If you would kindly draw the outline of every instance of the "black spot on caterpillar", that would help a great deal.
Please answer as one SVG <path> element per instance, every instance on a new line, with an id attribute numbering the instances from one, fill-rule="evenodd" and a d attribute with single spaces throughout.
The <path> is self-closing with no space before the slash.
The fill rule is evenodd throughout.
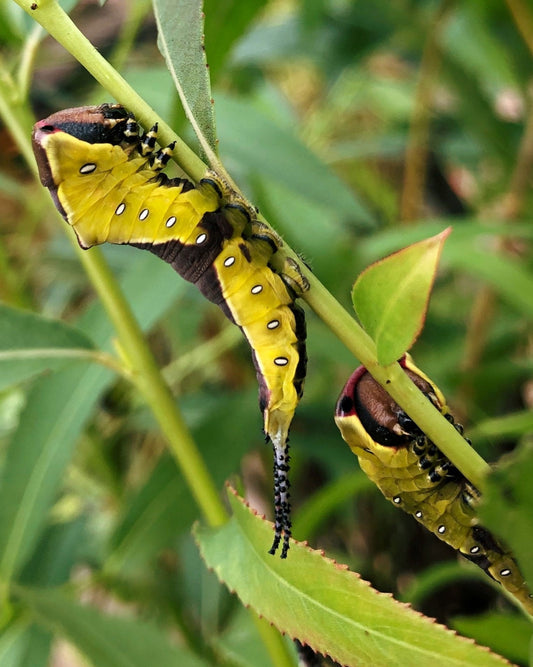
<path id="1" fill-rule="evenodd" d="M 170 159 L 173 145 L 156 151 L 157 125 L 142 136 L 133 115 L 121 105 L 105 105 L 63 110 L 37 123 L 33 132 L 33 145 L 42 183 L 49 189 L 55 205 L 74 230 L 82 248 L 86 248 L 106 242 L 130 245 L 151 251 L 167 262 L 185 279 L 196 284 L 205 296 L 220 307 L 229 319 L 241 328 L 251 347 L 259 385 L 259 401 L 264 420 L 264 431 L 274 450 L 275 538 L 270 552 L 274 554 L 283 538 L 281 557 L 286 557 L 291 531 L 289 493 L 288 431 L 303 388 L 306 369 L 306 331 L 304 313 L 295 303 L 296 291 L 307 287 L 298 281 L 298 270 L 289 271 L 289 278 L 271 269 L 270 260 L 279 247 L 279 238 L 255 218 L 255 209 L 250 207 L 220 179 L 210 172 L 197 186 L 185 179 L 169 178 L 161 171 Z"/>
<path id="2" fill-rule="evenodd" d="M 480 567 L 518 599 L 529 613 L 533 613 L 533 600 L 517 564 L 509 550 L 485 528 L 480 525 L 476 510 L 481 494 L 426 436 L 364 368 L 360 367 L 350 377 L 337 402 L 335 420 L 343 438 L 358 457 L 360 466 L 388 500 L 413 516 L 429 530 Z M 441 392 L 414 364 L 407 354 L 401 363 L 407 375 L 449 421 L 454 422 Z M 462 426 L 455 424 L 456 429 L 462 434 Z"/>

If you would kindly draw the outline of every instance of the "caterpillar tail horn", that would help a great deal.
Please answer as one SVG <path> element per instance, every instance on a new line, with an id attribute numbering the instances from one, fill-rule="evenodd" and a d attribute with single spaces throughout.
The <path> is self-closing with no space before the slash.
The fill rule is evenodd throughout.
<path id="1" fill-rule="evenodd" d="M 274 493 L 274 524 L 275 532 L 273 542 L 269 552 L 272 556 L 276 553 L 282 541 L 281 558 L 286 558 L 290 546 L 291 528 L 290 483 L 290 462 L 288 438 L 288 429 L 281 428 L 274 432 L 267 430 L 267 439 L 271 442 L 273 449 L 273 471 Z"/>

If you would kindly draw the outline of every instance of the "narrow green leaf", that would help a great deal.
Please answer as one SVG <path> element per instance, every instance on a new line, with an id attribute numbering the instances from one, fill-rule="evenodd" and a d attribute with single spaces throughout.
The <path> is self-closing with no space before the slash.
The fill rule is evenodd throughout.
<path id="1" fill-rule="evenodd" d="M 215 122 L 210 83 L 203 41 L 203 23 L 202 2 L 198 0 L 154 0 L 154 11 L 158 27 L 158 45 L 173 79 L 186 115 L 192 125 L 204 152 L 211 162 L 217 151 Z"/>
<path id="2" fill-rule="evenodd" d="M 272 524 L 259 517 L 231 492 L 229 498 L 234 513 L 232 519 L 220 529 L 196 528 L 196 536 L 203 558 L 230 590 L 235 591 L 243 602 L 291 637 L 296 638 L 344 665 L 363 667 L 388 667 L 392 664 L 426 667 L 478 666 L 487 667 L 507 664 L 502 658 L 456 635 L 387 595 L 378 593 L 355 574 L 302 544 L 293 542 L 287 559 L 283 560 L 267 554 L 272 538 Z"/>
<path id="3" fill-rule="evenodd" d="M 189 528 L 197 513 L 196 507 L 173 460 L 164 455 L 146 483 L 140 490 L 126 505 L 126 511 L 111 539 L 110 548 L 110 555 L 105 564 L 106 573 L 118 573 L 122 576 L 143 566 L 163 548 L 171 544 L 185 528 Z"/>
<path id="4" fill-rule="evenodd" d="M 465 3 L 457 7 L 443 29 L 441 44 L 446 56 L 455 62 L 463 69 L 471 74 L 476 78 L 486 91 L 494 95 L 506 87 L 510 89 L 520 89 L 520 84 L 504 41 L 499 38 L 488 20 L 484 5 L 475 3 Z"/>
<path id="5" fill-rule="evenodd" d="M 85 352 L 94 348 L 90 339 L 80 331 L 60 321 L 52 320 L 30 312 L 10 307 L 0 303 L 0 390 L 29 378 L 44 371 L 60 368 L 78 357 L 83 358 Z"/>
<path id="6" fill-rule="evenodd" d="M 50 653 L 52 638 L 49 632 L 40 627 L 36 626 L 26 614 L 24 618 L 16 618 L 7 626 L 3 628 L 0 637 L 0 666 L 5 667 L 45 667 L 50 664 Z"/>
<path id="7" fill-rule="evenodd" d="M 352 297 L 355 310 L 364 327 L 376 343 L 378 360 L 381 365 L 387 365 L 402 357 L 404 353 L 410 349 L 422 329 L 426 314 L 430 295 L 443 245 L 452 228 L 448 228 L 440 234 L 407 247 L 368 267 L 358 278 L 353 288 Z"/>
<path id="8" fill-rule="evenodd" d="M 0 495 L 0 570 L 4 581 L 8 581 L 27 558 L 38 539 L 72 453 L 77 439 L 94 409 L 95 403 L 113 378 L 113 373 L 100 366 L 92 365 L 84 369 L 65 368 L 49 376 L 38 379 L 30 391 L 17 429 L 6 451 Z M 165 264 L 147 253 L 137 253 L 134 267 L 125 277 L 123 283 L 124 291 L 144 329 L 149 329 L 168 307 L 184 285 Z M 87 331 L 98 346 L 108 349 L 112 347 L 113 329 L 100 304 L 94 304 L 77 323 L 80 329 Z"/>
<path id="9" fill-rule="evenodd" d="M 28 626 L 26 622 L 17 621 L 2 629 L 0 636 L 0 664 L 6 667 L 18 667 L 21 663 L 27 640 Z"/>
<path id="10" fill-rule="evenodd" d="M 486 481 L 486 488 L 483 504 L 480 509 L 480 515 L 483 522 L 511 548 L 519 563 L 523 574 L 531 587 L 533 583 L 533 562 L 531 558 L 533 551 L 533 517 L 531 510 L 533 503 L 533 486 L 530 482 L 533 478 L 533 449 L 527 445 L 516 449 L 506 463 L 494 469 Z"/>
<path id="11" fill-rule="evenodd" d="M 58 635 L 69 640 L 96 667 L 145 667 L 150 664 L 159 667 L 201 667 L 207 664 L 203 661 L 197 658 L 187 649 L 172 645 L 168 637 L 155 626 L 141 620 L 105 615 L 93 608 L 77 603 L 55 588 L 41 590 L 18 587 L 16 591 L 17 597 L 34 615 L 39 624 L 54 631 Z"/>
<path id="12" fill-rule="evenodd" d="M 244 2 L 240 0 L 205 0 L 204 4 L 205 24 L 205 43 L 211 80 L 215 82 L 218 72 L 220 72 L 233 44 L 240 41 L 246 31 L 247 26 L 251 23 L 259 11 L 267 4 L 267 0 L 248 0 Z"/>

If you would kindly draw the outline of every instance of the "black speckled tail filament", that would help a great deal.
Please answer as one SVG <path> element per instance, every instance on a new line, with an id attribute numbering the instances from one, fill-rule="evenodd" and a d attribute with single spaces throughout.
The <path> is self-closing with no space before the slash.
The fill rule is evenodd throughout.
<path id="1" fill-rule="evenodd" d="M 281 554 L 281 558 L 286 558 L 290 545 L 289 543 L 291 535 L 291 522 L 290 518 L 291 512 L 289 497 L 289 492 L 290 484 L 289 480 L 290 460 L 288 443 L 282 448 L 273 445 L 274 461 L 273 471 L 274 479 L 274 512 L 275 534 L 273 542 L 269 552 L 271 555 L 275 554 L 283 537 L 283 542 Z"/>

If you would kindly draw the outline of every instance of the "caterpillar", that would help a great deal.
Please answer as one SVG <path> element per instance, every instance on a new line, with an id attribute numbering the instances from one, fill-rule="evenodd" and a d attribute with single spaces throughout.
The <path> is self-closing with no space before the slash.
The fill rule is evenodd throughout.
<path id="1" fill-rule="evenodd" d="M 259 401 L 266 439 L 272 443 L 274 452 L 274 504 L 275 534 L 270 553 L 275 554 L 282 540 L 281 558 L 286 558 L 291 532 L 289 489 L 288 431 L 296 408 L 302 395 L 306 369 L 306 328 L 303 310 L 295 302 L 296 296 L 308 287 L 295 262 L 287 264 L 287 274 L 280 275 L 269 263 L 282 244 L 280 238 L 257 219 L 255 211 L 221 179 L 210 172 L 196 185 L 184 178 L 169 178 L 162 171 L 170 159 L 173 145 L 156 150 L 157 125 L 142 134 L 133 114 L 120 105 L 104 104 L 96 107 L 82 107 L 60 111 L 34 124 L 32 142 L 42 184 L 48 188 L 58 210 L 73 228 L 81 247 L 85 249 L 103 243 L 126 244 L 151 251 L 173 267 L 183 278 L 197 285 L 206 298 L 219 306 L 227 317 L 241 329 L 251 348 L 259 386 Z"/>
<path id="2" fill-rule="evenodd" d="M 361 468 L 391 502 L 413 516 L 430 531 L 475 563 L 519 600 L 529 613 L 533 615 L 533 600 L 515 560 L 507 548 L 479 523 L 476 510 L 480 500 L 480 493 L 442 453 L 363 367 L 359 367 L 351 376 L 343 389 L 336 406 L 335 420 L 343 438 L 358 458 Z M 408 354 L 399 362 L 407 375 L 432 403 L 462 435 L 463 430 L 450 414 L 443 393 L 415 365 Z"/>

